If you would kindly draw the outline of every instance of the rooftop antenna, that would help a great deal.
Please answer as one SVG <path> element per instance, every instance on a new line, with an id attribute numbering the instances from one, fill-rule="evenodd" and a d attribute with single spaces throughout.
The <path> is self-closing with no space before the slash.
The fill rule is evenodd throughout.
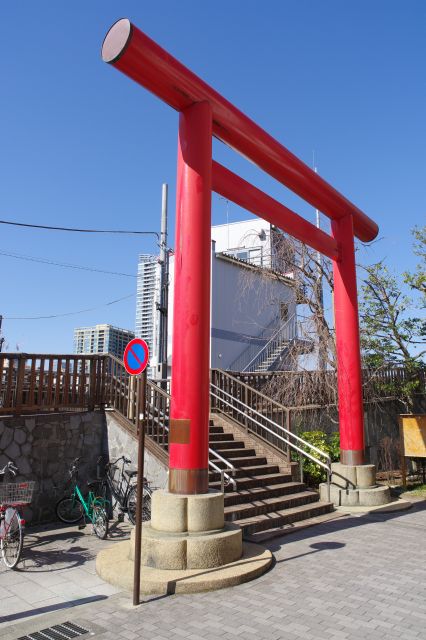
<path id="1" fill-rule="evenodd" d="M 226 205 L 226 214 L 227 234 L 227 250 L 231 249 L 230 248 L 230 244 L 229 225 L 229 200 L 222 196 L 219 196 L 220 199 L 225 201 Z"/>
<path id="2" fill-rule="evenodd" d="M 160 262 L 161 266 L 160 287 L 160 302 L 158 309 L 160 313 L 159 328 L 158 363 L 158 373 L 162 381 L 167 380 L 168 371 L 167 367 L 168 353 L 168 299 L 169 277 L 169 259 L 170 253 L 167 244 L 167 239 L 168 233 L 167 229 L 168 207 L 168 185 L 163 182 L 162 189 L 162 203 L 161 224 L 160 247 Z M 166 381 L 161 383 L 166 385 Z"/>

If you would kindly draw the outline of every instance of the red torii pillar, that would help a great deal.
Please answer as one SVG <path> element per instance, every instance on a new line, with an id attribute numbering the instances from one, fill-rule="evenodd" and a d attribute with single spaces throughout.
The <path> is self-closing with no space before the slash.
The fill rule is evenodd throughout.
<path id="1" fill-rule="evenodd" d="M 341 463 L 347 465 L 360 465 L 364 463 L 364 436 L 363 407 L 358 308 L 354 240 L 353 223 L 352 214 L 338 220 L 333 220 L 331 224 L 332 234 L 340 246 L 340 258 L 333 260 L 335 333 L 336 343 L 340 437 Z"/>
<path id="2" fill-rule="evenodd" d="M 211 259 L 211 191 L 212 155 L 212 117 L 209 102 L 198 102 L 180 112 L 179 123 L 177 181 L 176 226 L 174 286 L 173 359 L 171 420 L 169 434 L 169 492 L 182 494 L 203 493 L 208 492 L 208 453 L 210 342 L 210 281 Z"/>
<path id="3" fill-rule="evenodd" d="M 379 231 L 375 223 L 262 129 L 127 20 L 123 19 L 114 24 L 103 41 L 102 58 L 155 94 L 180 113 L 177 190 L 177 219 L 176 238 L 172 394 L 170 440 L 170 473 L 169 490 L 173 493 L 204 493 L 208 491 L 209 354 L 210 329 L 210 208 L 212 179 L 214 190 L 231 199 L 302 240 L 321 250 L 333 260 L 335 280 L 335 316 L 341 449 L 341 461 L 345 464 L 363 464 L 363 420 L 354 242 L 354 234 L 363 241 L 371 241 Z M 332 219 L 332 238 L 216 163 L 212 167 L 211 146 L 212 135 L 234 148 Z"/>

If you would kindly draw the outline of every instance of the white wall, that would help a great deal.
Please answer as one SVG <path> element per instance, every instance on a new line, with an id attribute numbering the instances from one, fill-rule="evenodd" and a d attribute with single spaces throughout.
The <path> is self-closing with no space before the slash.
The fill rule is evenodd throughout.
<path id="1" fill-rule="evenodd" d="M 216 242 L 216 252 L 231 251 L 237 249 L 241 250 L 246 249 L 251 250 L 250 254 L 251 260 L 260 266 L 270 266 L 271 260 L 270 233 L 270 224 L 261 218 L 254 218 L 250 220 L 227 224 L 213 226 L 211 232 L 212 241 Z"/>
<path id="2" fill-rule="evenodd" d="M 296 307 L 293 287 L 277 280 L 269 275 L 262 274 L 261 270 L 250 268 L 215 254 L 212 261 L 212 319 L 211 366 L 225 369 L 230 367 L 232 363 L 250 345 L 250 337 L 257 337 L 272 321 L 277 320 L 277 329 L 279 324 L 280 302 L 286 302 L 289 306 L 289 317 L 295 313 Z"/>
<path id="3" fill-rule="evenodd" d="M 293 287 L 268 276 L 264 276 L 259 269 L 253 269 L 236 262 L 216 255 L 228 248 L 262 246 L 264 250 L 264 256 L 270 257 L 270 225 L 262 219 L 253 219 L 244 222 L 212 227 L 212 239 L 217 241 L 212 243 L 212 314 L 211 367 L 227 368 L 249 345 L 249 336 L 258 336 L 273 319 L 279 317 L 280 302 L 289 302 L 289 317 L 296 312 Z M 174 279 L 174 256 L 170 256 L 169 269 L 168 351 L 168 359 L 170 364 L 172 351 Z M 260 240 L 258 234 L 265 230 L 265 240 Z M 155 319 L 158 323 L 158 312 Z M 230 243 L 228 247 L 228 231 Z"/>

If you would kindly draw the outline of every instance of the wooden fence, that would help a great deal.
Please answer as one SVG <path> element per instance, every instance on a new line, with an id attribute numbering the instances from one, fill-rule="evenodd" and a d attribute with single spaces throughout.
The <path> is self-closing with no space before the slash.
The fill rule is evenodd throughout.
<path id="1" fill-rule="evenodd" d="M 24 413 L 56 409 L 80 409 L 87 408 L 91 409 L 103 403 L 107 369 L 108 356 L 88 355 L 18 354 L 10 354 L 0 353 L 0 413 Z"/>
<path id="2" fill-rule="evenodd" d="M 0 354 L 0 414 L 15 414 L 68 410 L 78 410 L 108 407 L 118 411 L 138 428 L 141 414 L 139 382 L 127 374 L 121 360 L 109 355 Z M 331 421 L 337 422 L 337 406 L 333 395 L 328 398 L 316 395 L 311 372 L 291 372 L 231 374 L 212 369 L 212 380 L 220 389 L 272 419 L 279 424 L 295 431 L 313 428 L 322 428 Z M 146 418 L 147 431 L 160 446 L 166 446 L 170 405 L 170 396 L 158 385 L 148 381 L 146 396 L 147 405 Z M 278 385 L 281 376 L 293 376 L 296 389 L 308 385 L 310 395 L 304 398 L 303 407 L 289 395 L 272 400 L 270 382 L 274 376 Z M 407 379 L 407 372 L 401 368 L 389 368 L 381 371 L 364 370 L 364 375 L 373 379 L 379 390 Z M 426 375 L 424 371 L 419 373 L 420 391 L 425 389 Z M 326 376 L 334 376 L 327 371 Z"/>
<path id="3" fill-rule="evenodd" d="M 111 355 L 82 355 L 10 354 L 0 353 L 0 414 L 20 414 L 52 411 L 109 408 L 116 410 L 138 429 L 141 421 L 141 417 L 144 413 L 147 432 L 156 443 L 165 448 L 167 444 L 170 396 L 153 382 L 148 381 L 146 391 L 146 412 L 142 405 L 142 400 L 140 378 L 128 375 L 121 360 Z"/>

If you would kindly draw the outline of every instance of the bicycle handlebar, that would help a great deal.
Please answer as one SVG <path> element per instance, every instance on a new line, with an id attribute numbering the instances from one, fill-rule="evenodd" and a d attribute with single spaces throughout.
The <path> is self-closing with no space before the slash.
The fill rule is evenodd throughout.
<path id="1" fill-rule="evenodd" d="M 18 467 L 11 461 L 9 461 L 4 467 L 4 468 L 0 470 L 0 475 L 4 475 L 8 470 L 13 476 L 16 476 L 19 471 Z"/>
<path id="2" fill-rule="evenodd" d="M 125 456 L 121 456 L 114 461 L 110 461 L 106 464 L 106 468 L 107 467 L 117 464 L 117 462 L 121 461 L 121 459 L 124 463 L 125 464 L 131 464 L 131 460 Z"/>
<path id="3" fill-rule="evenodd" d="M 74 459 L 70 466 L 69 471 L 68 469 L 70 478 L 72 478 L 74 474 L 76 474 L 78 471 L 78 466 L 79 462 L 81 459 L 81 457 L 78 457 Z"/>

